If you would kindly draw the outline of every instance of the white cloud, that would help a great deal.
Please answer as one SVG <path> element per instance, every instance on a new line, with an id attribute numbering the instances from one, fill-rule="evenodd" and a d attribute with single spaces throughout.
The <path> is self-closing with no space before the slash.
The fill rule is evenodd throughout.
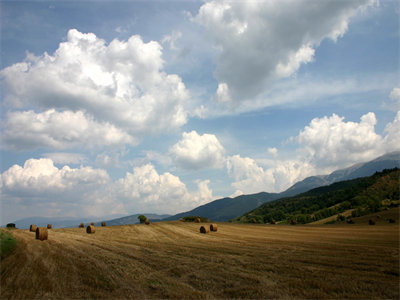
<path id="1" fill-rule="evenodd" d="M 400 100 L 400 88 L 393 88 L 393 89 L 390 94 L 390 96 L 389 94 L 390 99 L 396 100 Z"/>
<path id="2" fill-rule="evenodd" d="M 370 112 L 362 116 L 360 123 L 352 122 L 344 122 L 344 118 L 334 114 L 330 117 L 316 118 L 298 134 L 297 140 L 302 148 L 302 151 L 310 162 L 322 169 L 326 167 L 329 169 L 336 168 L 340 168 L 357 161 L 367 161 L 376 157 L 384 152 L 382 137 L 375 132 L 375 126 L 377 121 L 374 113 Z"/>
<path id="3" fill-rule="evenodd" d="M 69 164 L 81 164 L 87 160 L 87 159 L 84 155 L 77 153 L 58 152 L 55 152 L 51 153 L 44 153 L 43 156 L 50 159 L 56 164 L 64 164 L 62 165 Z"/>
<path id="4" fill-rule="evenodd" d="M 206 134 L 200 135 L 195 131 L 188 132 L 190 133 L 184 132 L 182 135 L 182 139 L 172 147 L 169 152 L 174 162 L 179 166 L 186 169 L 216 168 L 220 168 L 223 167 L 225 159 L 225 150 L 215 135 L 211 134 Z"/>
<path id="5" fill-rule="evenodd" d="M 400 149 L 400 111 L 398 111 L 395 118 L 393 122 L 387 124 L 385 128 L 385 131 L 386 135 L 384 138 L 384 143 L 385 151 L 388 152 L 392 151 L 396 151 Z"/>
<path id="6" fill-rule="evenodd" d="M 186 112 L 184 106 L 189 95 L 180 77 L 163 71 L 162 48 L 160 44 L 153 41 L 144 44 L 140 36 L 135 35 L 130 37 L 127 41 L 114 40 L 109 44 L 92 33 L 84 34 L 72 28 L 68 33 L 67 41 L 61 43 L 52 56 L 46 53 L 39 57 L 28 55 L 25 61 L 13 65 L 2 70 L 0 74 L 3 82 L 4 99 L 5 103 L 13 108 L 30 108 L 34 106 L 44 110 L 55 109 L 60 112 L 64 111 L 84 114 L 88 118 L 99 124 L 107 124 L 118 131 L 129 134 L 132 140 L 140 139 L 145 134 L 164 132 L 177 129 L 186 122 Z M 61 140 L 61 133 L 54 140 Z M 126 143 L 126 138 L 117 142 Z M 5 127 L 6 130 L 13 131 L 13 128 Z M 86 145 L 87 139 L 81 143 Z M 12 127 L 12 123 L 6 125 Z"/>
<path id="7" fill-rule="evenodd" d="M 237 190 L 233 195 L 255 193 L 262 191 L 273 192 L 279 192 L 285 190 L 295 183 L 309 176 L 327 174 L 337 169 L 344 168 L 356 163 L 368 161 L 386 153 L 400 150 L 400 111 L 392 122 L 387 124 L 383 136 L 376 133 L 374 128 L 377 122 L 375 114 L 371 112 L 362 116 L 360 122 L 345 122 L 344 118 L 334 114 L 330 117 L 316 118 L 311 121 L 309 125 L 299 132 L 298 137 L 291 139 L 298 142 L 298 156 L 291 159 L 278 159 L 273 155 L 277 154 L 277 148 L 268 148 L 268 154 L 272 155 L 274 159 L 262 159 L 256 160 L 238 155 L 227 157 L 227 164 L 228 174 L 234 179 L 232 186 Z"/>
<path id="8" fill-rule="evenodd" d="M 267 149 L 269 155 L 270 155 L 275 158 L 278 157 L 278 149 L 275 147 L 271 147 Z"/>
<path id="9" fill-rule="evenodd" d="M 208 187 L 210 180 L 197 181 L 197 190 L 190 192 L 182 181 L 176 176 L 168 172 L 159 175 L 153 165 L 149 164 L 134 168 L 132 173 L 127 172 L 125 176 L 113 182 L 105 170 L 88 167 L 71 168 L 67 166 L 57 168 L 51 159 L 41 159 L 30 159 L 25 162 L 24 166 L 14 165 L 1 174 L 0 187 L 2 203 L 2 209 L 10 209 L 10 216 L 17 218 L 32 216 L 57 216 L 64 217 L 99 216 L 114 213 L 135 213 L 144 212 L 167 213 L 175 213 L 190 209 L 213 200 L 212 190 Z"/>
<path id="10" fill-rule="evenodd" d="M 60 169 L 56 167 L 51 159 L 43 158 L 41 159 L 30 159 L 25 162 L 23 167 L 18 165 L 14 165 L 1 174 L 2 192 L 7 193 L 15 193 L 21 195 L 40 195 L 46 198 L 47 193 L 55 194 L 62 193 L 66 191 L 70 191 L 76 193 L 81 192 L 85 189 L 91 186 L 95 187 L 109 183 L 109 176 L 105 170 L 98 169 L 94 169 L 90 167 L 82 167 L 75 169 L 65 166 Z"/>
<path id="11" fill-rule="evenodd" d="M 229 156 L 227 160 L 227 167 L 229 175 L 235 180 L 232 185 L 236 190 L 235 195 L 254 193 L 257 193 L 262 191 L 275 192 L 279 192 L 288 188 L 296 182 L 310 176 L 314 169 L 309 163 L 298 160 L 278 160 L 271 162 L 268 168 L 261 167 L 254 159 L 247 157 L 242 157 L 239 155 Z"/>
<path id="12" fill-rule="evenodd" d="M 90 115 L 86 115 L 81 111 L 74 112 L 70 111 L 59 112 L 51 109 L 41 113 L 36 113 L 33 111 L 21 111 L 9 112 L 3 125 L 4 129 L 3 136 L 3 140 L 7 146 L 15 149 L 22 150 L 40 148 L 44 148 L 65 149 L 80 146 L 86 148 L 90 148 L 126 144 L 136 144 L 134 138 L 122 130 L 107 122 L 98 123 Z"/>
<path id="13" fill-rule="evenodd" d="M 393 88 L 389 95 L 390 102 L 389 100 L 388 103 L 383 103 L 386 104 L 390 107 L 390 108 L 395 110 L 396 111 L 400 110 L 400 88 Z"/>
<path id="14" fill-rule="evenodd" d="M 261 93 L 274 80 L 291 75 L 298 70 L 301 65 L 312 61 L 316 47 L 325 39 L 329 38 L 335 41 L 347 31 L 350 18 L 361 9 L 373 4 L 375 0 L 343 1 L 291 1 L 287 0 L 265 1 L 231 1 L 227 0 L 219 1 L 211 0 L 200 7 L 198 14 L 192 19 L 204 27 L 216 46 L 221 50 L 215 75 L 218 82 L 226 84 L 226 90 L 229 90 L 233 100 L 240 101 L 251 99 Z"/>
<path id="15" fill-rule="evenodd" d="M 127 211 L 133 211 L 142 212 L 147 211 L 167 213 L 175 213 L 178 211 L 182 211 L 193 208 L 199 205 L 203 204 L 212 200 L 212 192 L 208 187 L 209 181 L 198 181 L 198 191 L 193 193 L 189 193 L 184 183 L 176 176 L 168 172 L 160 175 L 151 164 L 147 164 L 140 167 L 135 167 L 132 173 L 127 172 L 126 176 L 118 180 L 114 187 L 114 191 L 118 198 L 123 204 Z"/>
<path id="16" fill-rule="evenodd" d="M 170 49 L 173 50 L 179 50 L 176 44 L 177 40 L 178 40 L 182 37 L 182 33 L 179 31 L 174 31 L 169 35 L 165 35 L 162 40 L 161 42 L 164 44 L 168 44 Z"/>

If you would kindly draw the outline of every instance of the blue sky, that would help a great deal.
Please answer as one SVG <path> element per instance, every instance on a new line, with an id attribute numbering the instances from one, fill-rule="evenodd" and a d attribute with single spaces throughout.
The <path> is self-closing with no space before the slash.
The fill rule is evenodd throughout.
<path id="1" fill-rule="evenodd" d="M 281 1 L 1 1 L 1 86 L 1 179 L 2 223 L 32 216 L 75 217 L 143 213 L 179 213 L 221 197 L 260 192 L 280 192 L 308 176 L 327 173 L 400 149 L 399 1 L 350 0 L 352 1 Z"/>

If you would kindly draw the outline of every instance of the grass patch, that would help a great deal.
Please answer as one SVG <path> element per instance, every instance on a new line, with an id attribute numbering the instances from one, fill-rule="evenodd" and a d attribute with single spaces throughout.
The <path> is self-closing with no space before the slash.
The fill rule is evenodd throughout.
<path id="1" fill-rule="evenodd" d="M 0 248 L 0 252 L 1 260 L 2 260 L 7 256 L 13 252 L 16 246 L 16 240 L 9 232 L 2 230 L 0 230 L 0 243 L 1 247 Z"/>

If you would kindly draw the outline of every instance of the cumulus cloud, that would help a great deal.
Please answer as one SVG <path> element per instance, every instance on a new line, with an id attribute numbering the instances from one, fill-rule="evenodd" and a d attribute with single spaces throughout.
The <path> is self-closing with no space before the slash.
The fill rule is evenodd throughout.
<path id="1" fill-rule="evenodd" d="M 124 205 L 127 210 L 143 211 L 147 211 L 169 213 L 173 213 L 178 210 L 181 211 L 192 208 L 212 200 L 212 192 L 208 187 L 209 181 L 198 181 L 198 191 L 189 193 L 184 183 L 176 176 L 168 172 L 161 174 L 158 173 L 152 164 L 147 164 L 142 166 L 134 168 L 132 173 L 127 172 L 125 177 L 118 180 L 115 185 L 114 189 L 116 196 Z"/>
<path id="2" fill-rule="evenodd" d="M 393 122 L 387 124 L 385 128 L 385 131 L 386 135 L 384 138 L 384 145 L 386 152 L 395 151 L 399 150 L 400 148 L 400 111 L 398 111 L 395 118 Z"/>
<path id="3" fill-rule="evenodd" d="M 368 161 L 386 153 L 400 150 L 400 111 L 396 115 L 394 120 L 386 125 L 383 136 L 375 133 L 375 126 L 377 122 L 375 114 L 371 112 L 362 116 L 359 122 L 345 122 L 344 118 L 335 114 L 321 118 L 314 118 L 293 140 L 298 143 L 298 156 L 291 159 L 278 159 L 275 155 L 279 151 L 275 148 L 269 148 L 268 152 L 275 159 L 256 159 L 234 155 L 227 158 L 227 167 L 228 173 L 233 180 L 232 186 L 236 189 L 235 195 L 260 192 L 260 191 L 277 192 L 283 191 L 295 183 L 309 176 L 327 174 L 337 169 L 344 168 L 356 163 Z"/>
<path id="4" fill-rule="evenodd" d="M 216 168 L 220 168 L 223 167 L 225 158 L 225 150 L 215 135 L 211 134 L 206 134 L 200 135 L 195 131 L 188 132 L 190 133 L 184 132 L 182 135 L 182 139 L 172 147 L 169 152 L 172 157 L 174 162 L 179 166 L 186 169 Z"/>
<path id="5" fill-rule="evenodd" d="M 275 192 L 279 192 L 285 190 L 296 182 L 312 174 L 314 168 L 309 163 L 298 160 L 279 160 L 271 161 L 268 168 L 263 167 L 253 159 L 248 157 L 242 157 L 239 155 L 229 156 L 227 160 L 227 165 L 228 173 L 235 181 L 231 184 L 236 190 L 235 195 L 253 193 L 257 193 L 262 191 Z"/>
<path id="6" fill-rule="evenodd" d="M 185 123 L 187 118 L 184 106 L 189 95 L 180 77 L 163 71 L 162 48 L 160 44 L 154 41 L 146 43 L 137 35 L 132 36 L 126 41 L 114 40 L 108 44 L 92 33 L 84 34 L 72 28 L 68 33 L 67 40 L 61 43 L 52 56 L 46 53 L 38 57 L 29 54 L 24 61 L 1 70 L 0 75 L 3 83 L 4 101 L 12 108 L 21 110 L 35 106 L 45 111 L 57 110 L 61 114 L 65 113 L 87 119 L 112 131 L 129 136 L 112 142 L 128 143 L 150 133 L 157 133 L 176 129 Z M 54 132 L 50 145 L 58 145 L 63 133 Z M 10 117 L 16 118 L 20 115 L 28 114 L 32 118 L 40 118 L 29 112 L 14 112 Z M 11 132 L 16 131 L 11 127 L 22 123 L 14 124 L 11 120 L 5 124 L 5 130 Z M 94 139 L 84 140 L 80 143 L 93 142 Z M 78 143 L 80 135 L 72 138 Z M 56 122 L 64 122 L 58 118 Z"/>
<path id="7" fill-rule="evenodd" d="M 126 132 L 115 126 L 107 122 L 96 122 L 93 117 L 80 111 L 75 112 L 71 111 L 67 111 L 59 112 L 51 109 L 41 113 L 36 113 L 32 110 L 22 112 L 18 111 L 8 113 L 6 119 L 3 124 L 3 140 L 7 146 L 15 149 L 22 150 L 41 148 L 65 149 L 80 146 L 87 148 L 127 144 L 135 144 L 136 142 L 133 137 Z"/>
<path id="8" fill-rule="evenodd" d="M 316 118 L 298 134 L 297 140 L 301 147 L 303 152 L 308 159 L 320 168 L 327 167 L 332 167 L 340 168 L 356 161 L 366 161 L 374 158 L 384 152 L 383 145 L 383 138 L 375 132 L 375 126 L 377 121 L 374 113 L 370 112 L 362 116 L 360 123 L 352 122 L 345 122 L 344 118 L 334 114 L 330 117 Z"/>
<path id="9" fill-rule="evenodd" d="M 263 91 L 272 81 L 291 75 L 298 70 L 300 66 L 313 60 L 315 49 L 324 39 L 328 38 L 335 41 L 347 31 L 350 18 L 361 9 L 373 4 L 375 0 L 341 1 L 292 1 L 288 0 L 264 1 L 233 1 L 225 0 L 221 1 L 211 0 L 200 7 L 198 14 L 192 19 L 204 27 L 214 43 L 220 50 L 215 77 L 222 86 L 218 86 L 217 99 L 221 99 L 220 95 L 225 91 L 229 91 L 232 99 L 236 101 L 250 99 Z"/>
<path id="10" fill-rule="evenodd" d="M 2 203 L 2 209 L 10 209 L 10 215 L 16 218 L 37 215 L 50 217 L 59 216 L 99 216 L 112 213 L 137 213 L 144 212 L 167 213 L 174 213 L 190 209 L 210 201 L 213 199 L 212 191 L 209 187 L 210 180 L 197 181 L 197 190 L 189 191 L 184 183 L 176 176 L 167 172 L 160 175 L 152 164 L 148 164 L 134 168 L 132 173 L 127 172 L 125 176 L 113 182 L 105 170 L 86 167 L 72 168 L 66 165 L 58 169 L 50 158 L 28 159 L 23 166 L 14 165 L 1 174 L 0 187 Z"/>
<path id="11" fill-rule="evenodd" d="M 108 183 L 110 179 L 106 171 L 101 169 L 94 169 L 90 167 L 82 167 L 75 169 L 65 166 L 60 169 L 56 167 L 51 159 L 45 158 L 39 159 L 30 159 L 25 162 L 23 167 L 18 165 L 14 165 L 1 174 L 2 192 L 6 194 L 16 193 L 19 195 L 28 195 L 26 196 L 39 195 L 44 197 L 50 193 L 53 195 L 67 191 L 73 191 L 74 193 L 81 192 L 90 186 L 95 187 Z"/>

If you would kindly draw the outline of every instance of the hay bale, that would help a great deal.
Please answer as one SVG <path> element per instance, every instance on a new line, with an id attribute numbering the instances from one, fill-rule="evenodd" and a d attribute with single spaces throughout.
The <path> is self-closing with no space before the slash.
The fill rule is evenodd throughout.
<path id="1" fill-rule="evenodd" d="M 101 226 L 105 227 L 106 226 L 106 222 L 102 221 L 104 222 L 101 222 Z"/>
<path id="2" fill-rule="evenodd" d="M 37 226 L 33 224 L 31 224 L 30 227 L 30 232 L 36 232 Z"/>
<path id="3" fill-rule="evenodd" d="M 84 228 L 84 223 L 80 223 L 79 228 Z"/>
<path id="4" fill-rule="evenodd" d="M 88 234 L 95 233 L 95 227 L 92 225 L 88 225 L 90 226 L 87 226 L 86 230 Z"/>
<path id="5" fill-rule="evenodd" d="M 94 226 L 96 224 L 93 222 L 91 222 L 90 225 Z"/>
<path id="6" fill-rule="evenodd" d="M 217 229 L 217 224 L 211 224 L 210 227 L 210 231 L 212 231 L 216 232 L 218 228 Z"/>
<path id="7" fill-rule="evenodd" d="M 200 233 L 204 233 L 204 234 L 209 232 L 209 229 L 204 226 L 201 226 L 200 229 Z"/>
<path id="8" fill-rule="evenodd" d="M 147 225 L 151 224 L 150 223 L 150 222 L 147 218 L 145 221 L 146 226 Z"/>
<path id="9" fill-rule="evenodd" d="M 369 225 L 375 225 L 376 223 L 374 220 L 370 219 L 369 221 Z"/>
<path id="10" fill-rule="evenodd" d="M 41 241 L 49 239 L 48 238 L 48 232 L 47 228 L 43 227 L 37 227 L 36 230 L 36 239 L 42 240 Z"/>
<path id="11" fill-rule="evenodd" d="M 52 229 L 52 224 L 47 224 L 47 229 Z"/>
<path id="12" fill-rule="evenodd" d="M 298 223 L 294 220 L 291 220 L 290 223 L 291 225 L 295 225 Z"/>
<path id="13" fill-rule="evenodd" d="M 201 220 L 198 216 L 196 219 L 195 217 L 195 222 L 198 223 L 202 222 L 201 221 Z"/>

